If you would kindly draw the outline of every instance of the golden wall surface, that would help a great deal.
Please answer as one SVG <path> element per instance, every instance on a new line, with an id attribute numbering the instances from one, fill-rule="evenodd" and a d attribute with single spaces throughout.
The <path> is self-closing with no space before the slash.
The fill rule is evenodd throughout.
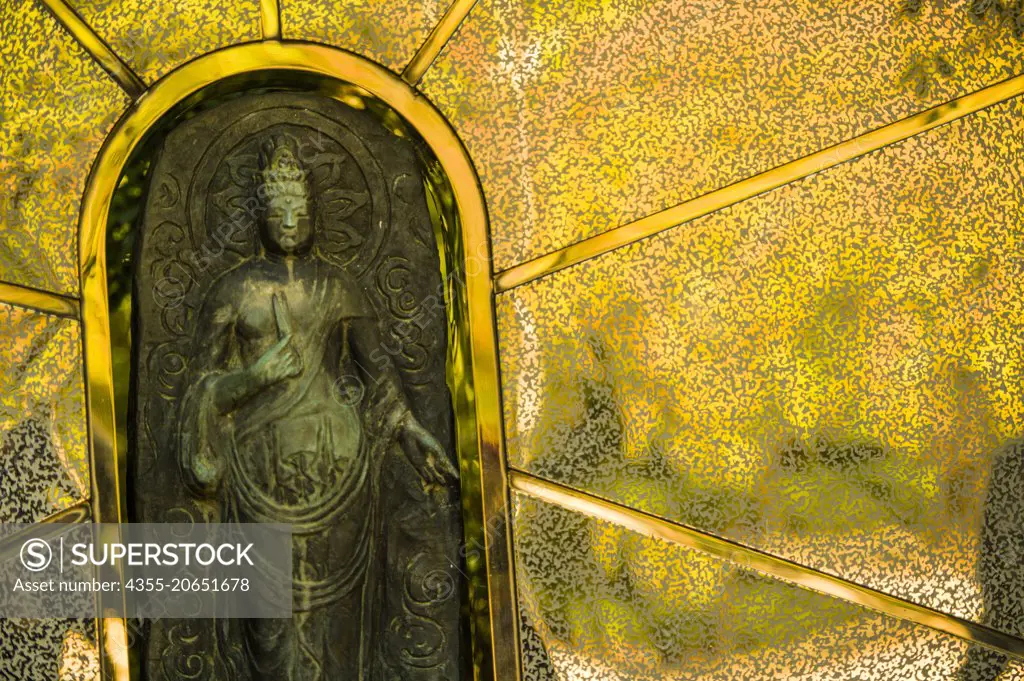
<path id="1" fill-rule="evenodd" d="M 5 471 L 0 504 L 0 522 L 11 523 L 35 522 L 89 498 L 90 487 L 80 332 L 78 322 L 0 303 L 0 329 L 4 330 L 0 343 L 0 453 Z"/>
<path id="2" fill-rule="evenodd" d="M 1024 14 L 1013 3 L 796 0 L 511 0 L 384 2 L 171 0 L 12 0 L 0 3 L 0 164 L 0 454 L 6 477 L 0 491 L 0 521 L 35 521 L 90 500 L 89 434 L 82 366 L 79 211 L 88 176 L 103 141 L 138 93 L 193 59 L 230 45 L 280 37 L 324 43 L 364 55 L 407 77 L 449 119 L 475 163 L 487 204 L 495 275 L 574 247 L 573 267 L 530 270 L 495 287 L 505 454 L 517 491 L 509 492 L 516 601 L 496 605 L 517 612 L 521 669 L 498 669 L 498 679 L 953 679 L 966 657 L 988 655 L 1012 679 L 1024 679 L 1024 617 L 993 617 L 985 599 L 984 560 L 1003 560 L 1008 575 L 1024 553 L 1024 455 L 1022 185 L 1024 86 L 1011 79 L 1024 73 Z M 98 633 L 92 622 L 0 620 L 0 679 L 99 678 Z M 713 192 L 824 150 L 815 168 L 710 207 L 696 219 L 671 222 L 605 247 L 600 239 Z M 931 110 L 943 125 L 887 135 L 899 119 Z M 1024 583 L 1000 585 L 1008 608 L 1024 606 Z M 110 217 L 113 237 L 129 224 L 131 212 Z M 611 522 L 596 510 L 608 506 L 633 525 Z M 691 542 L 652 537 L 655 525 Z M 55 20 L 61 7 L 82 21 Z"/>
<path id="3" fill-rule="evenodd" d="M 150 0 L 68 0 L 70 4 L 114 51 L 147 82 L 152 83 L 169 71 L 191 59 L 213 50 L 242 42 L 257 40 L 261 37 L 260 26 L 259 0 L 175 0 L 167 2 L 154 2 Z"/>
<path id="4" fill-rule="evenodd" d="M 383 0 L 362 0 L 339 3 L 333 0 L 296 0 L 281 3 L 286 38 L 309 40 L 338 46 L 368 57 L 396 71 L 401 71 L 412 58 L 431 30 L 441 18 L 448 6 L 447 0 L 424 0 L 396 3 Z"/>
<path id="5" fill-rule="evenodd" d="M 1011 449 L 1024 431 L 1024 327 L 1012 322 L 1024 297 L 1019 226 L 1024 138 L 1017 132 L 1024 105 L 1014 100 L 497 296 L 508 455 L 513 466 L 962 617 L 977 618 L 982 610 L 974 565 L 979 550 L 982 505 L 994 460 Z"/>
<path id="6" fill-rule="evenodd" d="M 600 679 L 658 681 L 749 679 L 879 679 L 907 681 L 954 678 L 958 661 L 971 647 L 963 640 L 779 581 L 731 563 L 520 495 L 514 495 L 516 554 L 523 635 L 523 680 L 530 681 Z M 1014 661 L 1001 679 L 1024 679 L 1024 666 Z"/>
<path id="7" fill-rule="evenodd" d="M 55 292 L 74 295 L 78 293 L 77 260 L 78 207 L 90 166 L 111 126 L 128 105 L 128 97 L 36 1 L 17 0 L 0 3 L 0 54 L 4 55 L 0 75 L 0 147 L 3 151 L 0 200 L 0 280 Z"/>
<path id="8" fill-rule="evenodd" d="M 844 140 L 894 120 L 1017 74 L 1024 47 L 1000 21 L 972 19 L 964 2 L 922 2 L 919 16 L 908 15 L 901 0 L 862 0 L 854 4 L 814 0 L 670 0 L 584 2 L 535 0 L 480 0 L 423 82 L 423 89 L 453 123 L 474 158 L 488 195 L 496 269 L 504 269 Z"/>

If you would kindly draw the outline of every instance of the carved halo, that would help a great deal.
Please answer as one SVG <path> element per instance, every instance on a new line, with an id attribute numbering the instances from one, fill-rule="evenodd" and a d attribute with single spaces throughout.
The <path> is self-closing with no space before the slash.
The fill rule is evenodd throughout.
<path id="1" fill-rule="evenodd" d="M 374 267 L 390 224 L 390 209 L 386 180 L 378 164 L 357 135 L 343 124 L 307 108 L 280 106 L 247 114 L 224 130 L 207 149 L 196 169 L 189 190 L 189 230 L 193 248 L 218 250 L 225 248 L 245 257 L 256 251 L 255 215 L 252 209 L 259 168 L 260 144 L 268 138 L 288 138 L 299 152 L 299 160 L 307 171 L 313 196 L 317 250 L 326 258 L 346 268 L 357 278 Z"/>

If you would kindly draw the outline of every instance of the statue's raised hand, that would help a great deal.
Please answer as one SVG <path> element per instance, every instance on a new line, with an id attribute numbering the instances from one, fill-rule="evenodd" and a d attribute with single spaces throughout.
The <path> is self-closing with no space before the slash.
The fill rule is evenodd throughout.
<path id="1" fill-rule="evenodd" d="M 303 369 L 301 356 L 291 343 L 291 333 L 282 338 L 273 346 L 266 351 L 252 366 L 250 370 L 256 381 L 260 385 L 266 386 L 299 375 Z"/>

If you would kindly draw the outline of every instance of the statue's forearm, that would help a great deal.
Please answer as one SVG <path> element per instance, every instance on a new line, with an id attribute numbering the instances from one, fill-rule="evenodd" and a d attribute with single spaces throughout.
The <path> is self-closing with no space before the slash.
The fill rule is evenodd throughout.
<path id="1" fill-rule="evenodd" d="M 380 340 L 376 327 L 376 321 L 369 318 L 359 318 L 351 323 L 349 336 L 353 357 L 365 376 L 368 386 L 376 396 L 377 400 L 388 404 L 387 419 L 397 426 L 410 412 L 405 397 L 400 378 L 394 367 L 393 362 Z"/>
<path id="2" fill-rule="evenodd" d="M 214 387 L 214 405 L 218 411 L 225 414 L 235 410 L 242 404 L 252 398 L 262 387 L 247 368 L 224 374 L 218 378 Z"/>

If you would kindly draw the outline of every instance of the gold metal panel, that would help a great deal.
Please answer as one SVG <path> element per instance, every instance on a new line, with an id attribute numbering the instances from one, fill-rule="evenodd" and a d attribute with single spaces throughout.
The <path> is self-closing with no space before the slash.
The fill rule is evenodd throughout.
<path id="1" fill-rule="evenodd" d="M 99 681 L 99 666 L 95 622 L 91 620 L 59 619 L 5 619 L 0 619 L 0 679 L 26 681 Z"/>
<path id="2" fill-rule="evenodd" d="M 921 3 L 920 16 L 907 16 L 902 1 L 866 0 L 853 6 L 813 0 L 768 0 L 753 5 L 742 0 L 587 3 L 508 0 L 481 0 L 421 82 L 425 92 L 452 122 L 475 161 L 488 197 L 496 268 L 504 269 L 787 162 L 1015 74 L 1024 48 L 1009 26 L 994 17 L 972 20 L 967 3 Z"/>
<path id="3" fill-rule="evenodd" d="M 152 0 L 67 0 L 70 4 L 107 44 L 147 82 L 152 83 L 172 69 L 198 56 L 229 45 L 262 39 L 261 0 L 180 0 L 156 2 Z"/>
<path id="4" fill-rule="evenodd" d="M 1024 75 L 1020 75 L 939 105 L 811 154 L 621 226 L 605 231 L 563 248 L 496 273 L 495 286 L 497 291 L 504 291 L 695 219 L 835 166 L 1015 97 L 1024 93 Z"/>
<path id="5" fill-rule="evenodd" d="M 4 472 L 0 508 L 0 522 L 34 522 L 77 504 L 89 496 L 89 472 L 87 455 L 80 326 L 74 321 L 0 303 L 0 466 Z"/>
<path id="6" fill-rule="evenodd" d="M 773 679 L 866 679 L 890 680 L 952 679 L 969 650 L 986 650 L 959 638 L 900 620 L 772 578 L 733 563 L 515 493 L 513 519 L 517 581 L 520 600 L 523 681 L 603 679 L 622 681 Z M 1013 660 L 1002 679 L 1024 679 L 1024 666 Z M 999 653 L 990 652 L 997 661 L 1006 661 Z"/>
<path id="7" fill-rule="evenodd" d="M 0 185 L 0 281 L 74 295 L 78 292 L 76 233 L 78 205 L 92 160 L 117 117 L 127 108 L 128 99 L 118 86 L 38 2 L 22 0 L 0 3 L 0 50 L 4 65 L 0 72 Z"/>
<path id="8" fill-rule="evenodd" d="M 449 4 L 449 0 L 421 0 L 406 2 L 388 2 L 384 0 L 359 0 L 340 2 L 333 0 L 281 0 L 283 32 L 285 39 L 311 40 L 347 49 L 374 60 L 399 73 L 413 57 L 430 32 L 444 15 Z"/>
<path id="9" fill-rule="evenodd" d="M 985 648 L 998 651 L 1005 657 L 1024 659 L 1024 639 L 905 600 L 872 589 L 835 576 L 688 526 L 628 507 L 600 497 L 519 471 L 510 471 L 509 477 L 511 489 L 556 506 L 583 514 L 650 537 L 664 540 L 756 571 L 762 574 L 907 621 L 980 644 Z"/>
<path id="10" fill-rule="evenodd" d="M 990 472 L 997 466 L 1006 480 L 1016 480 L 1024 422 L 1024 327 L 1017 322 L 1024 299 L 1024 281 L 1019 275 L 1019 207 L 1024 200 L 1019 123 L 1024 103 L 1013 100 L 497 296 L 508 455 L 511 465 L 965 619 L 979 620 L 982 602 L 976 571 Z M 988 502 L 994 518 L 1020 517 L 1014 498 Z"/>

